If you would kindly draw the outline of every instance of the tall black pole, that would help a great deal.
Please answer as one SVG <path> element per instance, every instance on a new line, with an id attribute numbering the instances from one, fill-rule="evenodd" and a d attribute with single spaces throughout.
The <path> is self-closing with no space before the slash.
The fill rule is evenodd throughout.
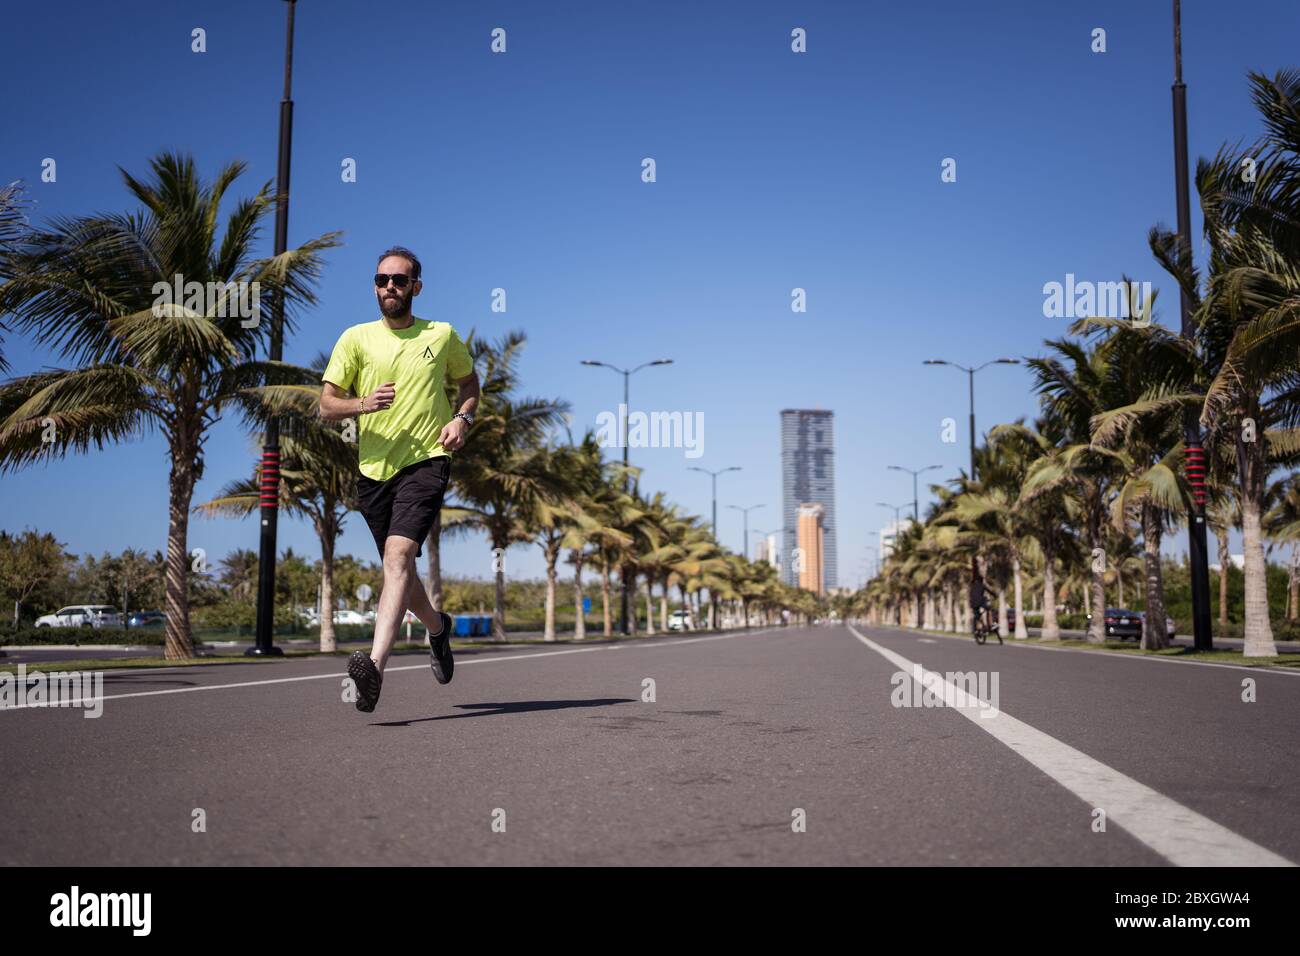
<path id="1" fill-rule="evenodd" d="M 256 644 L 246 652 L 254 656 L 281 656 L 284 652 L 273 645 L 280 453 L 278 421 L 273 417 L 267 424 L 260 473 L 260 507 L 261 525 L 256 636 Z M 287 26 L 284 68 L 284 91 L 280 106 L 277 174 L 277 200 L 274 245 L 274 254 L 278 257 L 286 251 L 293 103 L 291 97 L 292 62 L 295 0 L 287 0 Z M 273 363 L 282 360 L 284 299 L 281 286 L 273 292 L 269 357 Z M 331 609 L 322 609 L 322 613 L 334 613 Z"/>
<path id="2" fill-rule="evenodd" d="M 624 493 L 630 493 L 628 422 L 630 416 L 629 387 L 630 371 L 623 371 L 624 385 L 623 463 L 624 467 Z M 621 568 L 622 586 L 621 592 L 620 631 L 625 635 L 630 634 L 629 619 L 631 598 L 629 576 L 629 566 L 626 562 Z"/>
<path id="3" fill-rule="evenodd" d="M 969 393 L 969 439 L 970 473 L 972 482 L 976 479 L 976 460 L 975 456 L 976 444 L 973 379 L 976 369 L 968 369 Z"/>
<path id="4" fill-rule="evenodd" d="M 1184 417 L 1185 470 L 1193 495 L 1188 524 L 1194 646 L 1198 650 L 1212 650 L 1207 535 L 1204 508 L 1206 503 L 1205 462 L 1198 417 L 1194 409 L 1188 409 Z M 1173 0 L 1175 77 L 1172 89 L 1177 219 L 1180 264 L 1188 269 L 1192 262 L 1189 200 L 1186 89 L 1182 76 L 1180 0 Z M 1181 334 L 1190 340 L 1194 334 L 1191 304 L 1187 291 L 1180 282 Z"/>

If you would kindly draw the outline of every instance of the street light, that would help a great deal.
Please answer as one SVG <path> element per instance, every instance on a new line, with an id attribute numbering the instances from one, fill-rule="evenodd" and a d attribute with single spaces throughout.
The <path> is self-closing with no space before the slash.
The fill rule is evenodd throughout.
<path id="1" fill-rule="evenodd" d="M 1205 497 L 1205 458 L 1197 413 L 1189 408 L 1184 417 L 1185 471 L 1193 493 L 1189 511 L 1189 564 L 1193 617 L 1194 649 L 1212 650 L 1206 526 L 1204 511 Z M 1186 87 L 1182 79 L 1181 28 L 1181 0 L 1173 0 L 1173 10 L 1175 78 L 1172 88 L 1178 242 L 1178 260 L 1188 272 L 1192 265 L 1188 179 Z M 1195 335 L 1188 290 L 1180 284 L 1181 335 L 1190 341 Z"/>
<path id="2" fill-rule="evenodd" d="M 934 470 L 939 469 L 943 466 L 937 465 L 927 466 L 923 468 L 915 470 L 895 465 L 889 465 L 887 469 L 898 470 L 909 473 L 913 476 L 914 482 L 914 497 L 913 501 L 914 509 L 914 522 L 919 523 L 918 485 L 917 480 L 919 474 L 929 470 Z"/>
<path id="3" fill-rule="evenodd" d="M 629 404 L 629 380 L 631 375 L 645 367 L 672 364 L 672 359 L 659 359 L 645 363 L 629 370 L 620 368 L 605 362 L 593 360 L 581 360 L 580 364 L 590 366 L 599 366 L 609 368 L 623 375 L 624 383 L 624 394 L 619 416 L 619 441 L 623 449 L 624 481 L 624 492 L 630 491 L 628 485 L 629 448 L 627 438 L 627 419 Z M 623 581 L 621 600 L 620 621 L 620 630 L 625 634 L 630 633 L 628 624 L 631 595 L 628 569 L 626 565 L 620 570 Z"/>
<path id="4" fill-rule="evenodd" d="M 765 506 L 761 503 L 747 507 L 742 507 L 734 505 L 729 505 L 728 507 L 742 512 L 744 516 L 744 535 L 742 545 L 741 556 L 747 558 L 748 542 L 748 511 Z"/>
<path id="5" fill-rule="evenodd" d="M 878 502 L 877 505 L 883 507 L 894 510 L 895 514 L 895 532 L 897 535 L 897 530 L 901 522 L 901 508 L 905 507 L 906 503 L 900 505 L 896 505 L 882 502 Z"/>
<path id="6" fill-rule="evenodd" d="M 283 651 L 273 645 L 273 634 L 280 468 L 279 423 L 273 416 L 267 423 L 259 477 L 260 529 L 258 586 L 255 643 L 245 653 L 249 656 L 283 656 Z M 287 0 L 287 28 L 284 64 L 284 87 L 279 116 L 274 253 L 278 258 L 286 252 L 293 108 L 291 93 L 295 0 Z M 279 362 L 282 357 L 284 313 L 283 285 L 273 291 L 269 352 L 270 362 Z"/>
<path id="7" fill-rule="evenodd" d="M 997 364 L 1007 364 L 1018 365 L 1020 360 L 1014 359 L 1000 358 L 986 362 L 982 365 L 972 368 L 945 360 L 925 360 L 922 364 L 933 365 L 950 365 L 968 373 L 969 385 L 969 397 L 970 409 L 969 416 L 970 438 L 970 477 L 973 482 L 976 478 L 975 452 L 976 442 L 973 381 L 975 373 L 990 365 Z"/>
<path id="8" fill-rule="evenodd" d="M 718 538 L 716 520 L 716 481 L 718 475 L 731 471 L 738 471 L 742 469 L 738 466 L 732 466 L 716 471 L 712 471 L 694 466 L 690 466 L 689 470 L 695 470 L 710 475 L 712 479 L 712 521 L 713 535 L 715 542 Z"/>

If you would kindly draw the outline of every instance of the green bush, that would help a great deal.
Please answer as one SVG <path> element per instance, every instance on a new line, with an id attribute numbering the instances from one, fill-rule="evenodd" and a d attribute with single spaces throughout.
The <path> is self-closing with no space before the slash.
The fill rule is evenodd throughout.
<path id="1" fill-rule="evenodd" d="M 23 625 L 17 630 L 7 627 L 0 631 L 0 645 L 116 645 L 120 644 L 141 645 L 160 645 L 164 644 L 163 629 L 159 627 L 125 629 L 120 628 L 62 627 L 58 628 Z"/>

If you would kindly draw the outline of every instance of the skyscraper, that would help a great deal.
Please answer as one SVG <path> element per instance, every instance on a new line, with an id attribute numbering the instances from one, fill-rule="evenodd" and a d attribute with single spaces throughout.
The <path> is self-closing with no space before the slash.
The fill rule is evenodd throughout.
<path id="1" fill-rule="evenodd" d="M 828 588 L 838 587 L 833 456 L 833 412 L 824 410 L 789 409 L 781 411 L 781 444 L 783 531 L 783 580 L 793 586 L 801 585 L 791 557 L 798 546 L 797 533 L 798 512 L 801 505 L 817 504 L 822 506 L 821 522 L 823 530 L 823 587 Z"/>

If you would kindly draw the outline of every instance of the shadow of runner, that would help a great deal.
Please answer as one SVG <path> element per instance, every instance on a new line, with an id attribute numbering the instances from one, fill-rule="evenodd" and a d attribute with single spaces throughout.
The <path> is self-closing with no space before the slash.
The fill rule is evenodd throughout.
<path id="1" fill-rule="evenodd" d="M 460 709 L 473 711 L 466 713 L 450 714 L 400 721 L 377 722 L 371 726 L 388 726 L 392 727 L 407 726 L 419 722 L 544 711 L 575 708 L 600 707 L 622 703 L 636 702 L 635 699 L 621 698 L 599 698 L 601 699 L 578 700 L 522 701 L 455 705 Z"/>

